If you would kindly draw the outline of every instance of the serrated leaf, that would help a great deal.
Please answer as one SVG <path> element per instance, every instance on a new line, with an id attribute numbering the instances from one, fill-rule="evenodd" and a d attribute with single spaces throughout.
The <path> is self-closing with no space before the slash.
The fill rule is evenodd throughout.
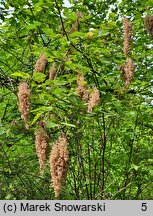
<path id="1" fill-rule="evenodd" d="M 16 73 L 12 73 L 11 76 L 14 77 L 20 77 L 24 79 L 27 79 L 31 76 L 27 73 L 23 72 L 14 72 Z"/>
<path id="2" fill-rule="evenodd" d="M 66 16 L 68 20 L 75 21 L 77 18 L 77 16 L 75 12 L 73 12 L 69 11 L 65 13 Z"/>
<path id="3" fill-rule="evenodd" d="M 58 127 L 60 125 L 53 122 L 49 122 L 47 125 L 47 128 L 51 128 Z"/>
<path id="4" fill-rule="evenodd" d="M 46 106 L 42 106 L 39 108 L 35 109 L 31 111 L 33 113 L 38 112 L 42 112 L 40 111 L 45 112 L 46 112 L 47 109 Z"/>
<path id="5" fill-rule="evenodd" d="M 139 166 L 133 164 L 132 167 L 133 169 L 137 171 L 139 168 Z"/>
<path id="6" fill-rule="evenodd" d="M 77 127 L 75 125 L 64 122 L 60 123 L 63 125 L 65 125 L 69 127 Z"/>
<path id="7" fill-rule="evenodd" d="M 46 76 L 46 75 L 40 72 L 34 72 L 33 77 L 34 81 L 39 82 L 43 82 L 45 80 Z"/>
<path id="8" fill-rule="evenodd" d="M 37 21 L 33 21 L 33 23 L 28 24 L 27 29 L 30 30 L 35 29 L 41 25 L 41 23 Z"/>
<path id="9" fill-rule="evenodd" d="M 37 114 L 34 118 L 31 124 L 32 125 L 35 123 L 44 112 L 42 111 L 38 113 Z"/>
<path id="10" fill-rule="evenodd" d="M 2 128 L 0 128 L 0 135 L 4 134 L 5 132 L 6 131 Z"/>
<path id="11" fill-rule="evenodd" d="M 149 172 L 152 177 L 153 175 L 153 170 L 150 170 Z"/>
<path id="12" fill-rule="evenodd" d="M 77 31 L 76 31 L 72 33 L 71 36 L 72 37 L 84 37 L 86 35 L 84 33 Z"/>
<path id="13" fill-rule="evenodd" d="M 128 115 L 133 116 L 133 117 L 136 116 L 136 112 L 132 111 L 128 112 Z"/>
<path id="14" fill-rule="evenodd" d="M 150 163 L 153 163 L 153 159 L 148 159 L 149 164 Z"/>
<path id="15" fill-rule="evenodd" d="M 61 95 L 63 92 L 63 90 L 59 88 L 57 88 L 53 90 L 52 93 L 56 95 Z"/>

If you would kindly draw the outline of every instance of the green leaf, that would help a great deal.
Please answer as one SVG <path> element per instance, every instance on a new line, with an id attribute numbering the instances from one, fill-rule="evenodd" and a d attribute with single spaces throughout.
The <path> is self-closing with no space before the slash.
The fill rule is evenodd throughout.
<path id="1" fill-rule="evenodd" d="M 47 108 L 46 106 L 42 106 L 38 108 L 31 111 L 32 113 L 41 112 L 41 111 L 46 112 Z"/>
<path id="2" fill-rule="evenodd" d="M 60 88 L 56 88 L 51 92 L 56 95 L 61 95 L 63 92 L 64 91 Z"/>
<path id="3" fill-rule="evenodd" d="M 75 125 L 64 122 L 60 123 L 63 125 L 65 125 L 69 127 L 77 127 Z"/>
<path id="4" fill-rule="evenodd" d="M 132 117 L 135 117 L 137 113 L 134 111 L 129 111 L 131 112 L 127 112 L 127 116 L 128 115 Z"/>
<path id="5" fill-rule="evenodd" d="M 153 170 L 150 170 L 149 172 L 152 177 L 153 175 Z"/>
<path id="6" fill-rule="evenodd" d="M 83 37 L 87 34 L 77 31 L 76 31 L 72 33 L 71 36 L 72 37 Z"/>
<path id="7" fill-rule="evenodd" d="M 153 159 L 148 159 L 148 163 L 153 164 Z"/>
<path id="8" fill-rule="evenodd" d="M 47 128 L 51 128 L 58 127 L 60 125 L 53 122 L 48 122 L 47 124 Z"/>
<path id="9" fill-rule="evenodd" d="M 134 164 L 132 164 L 131 169 L 133 169 L 137 171 L 139 168 L 140 167 Z"/>
<path id="10" fill-rule="evenodd" d="M 38 113 L 37 114 L 34 118 L 31 124 L 32 125 L 37 121 L 44 112 L 45 111 L 42 111 Z"/>
<path id="11" fill-rule="evenodd" d="M 71 11 L 67 11 L 66 13 L 65 11 L 65 14 L 68 20 L 74 21 L 78 18 L 77 17 L 76 13 Z"/>
<path id="12" fill-rule="evenodd" d="M 0 135 L 4 134 L 5 132 L 6 131 L 2 128 L 0 128 Z"/>
<path id="13" fill-rule="evenodd" d="M 41 25 L 41 23 L 37 21 L 33 21 L 33 23 L 28 24 L 27 29 L 30 30 L 35 29 Z"/>
<path id="14" fill-rule="evenodd" d="M 16 73 L 12 73 L 11 76 L 15 78 L 16 77 L 20 77 L 24 79 L 27 79 L 31 76 L 27 73 L 23 72 L 14 72 Z"/>
<path id="15" fill-rule="evenodd" d="M 45 80 L 46 76 L 46 75 L 40 72 L 34 72 L 33 76 L 33 80 L 37 82 L 43 82 Z"/>

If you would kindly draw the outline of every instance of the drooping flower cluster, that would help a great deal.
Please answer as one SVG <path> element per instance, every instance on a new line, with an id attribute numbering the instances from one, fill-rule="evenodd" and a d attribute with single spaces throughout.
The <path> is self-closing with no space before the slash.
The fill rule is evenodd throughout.
<path id="1" fill-rule="evenodd" d="M 49 78 L 50 80 L 54 80 L 54 79 L 56 72 L 56 63 L 54 61 L 49 71 Z"/>
<path id="2" fill-rule="evenodd" d="M 80 18 L 84 17 L 83 16 L 81 12 L 77 12 L 77 14 L 76 12 L 77 18 L 72 27 L 70 31 L 70 33 L 72 33 L 76 31 L 78 31 L 80 22 Z"/>
<path id="3" fill-rule="evenodd" d="M 43 53 L 37 61 L 35 65 L 34 70 L 36 72 L 40 72 L 44 73 L 46 65 L 48 61 L 46 55 L 44 54 Z"/>
<path id="4" fill-rule="evenodd" d="M 135 68 L 134 64 L 132 60 L 129 56 L 130 46 L 131 44 L 132 30 L 131 22 L 127 19 L 129 18 L 124 17 L 123 20 L 123 31 L 124 43 L 123 41 L 124 49 L 124 54 L 126 58 L 126 62 L 121 67 L 123 80 L 125 81 L 125 85 L 127 86 L 131 83 Z"/>
<path id="5" fill-rule="evenodd" d="M 131 58 L 127 58 L 126 62 L 122 67 L 123 75 L 124 81 L 125 79 L 125 84 L 128 85 L 131 83 L 135 68 L 134 64 Z"/>
<path id="6" fill-rule="evenodd" d="M 26 128 L 28 128 L 28 127 L 27 123 L 30 111 L 30 90 L 28 84 L 24 82 L 20 82 L 18 88 L 18 108 L 21 114 L 21 118 L 24 120 Z"/>
<path id="7" fill-rule="evenodd" d="M 132 28 L 131 24 L 128 19 L 129 18 L 124 17 L 123 20 L 123 34 L 124 40 L 123 44 L 124 48 L 124 55 L 127 56 L 128 56 L 130 48 L 131 39 L 132 35 Z"/>
<path id="8" fill-rule="evenodd" d="M 47 140 L 47 134 L 44 128 L 40 125 L 38 129 L 35 132 L 35 141 L 36 151 L 38 158 L 40 166 L 40 173 L 43 174 L 44 170 L 45 160 L 46 162 L 47 147 L 48 147 Z"/>
<path id="9" fill-rule="evenodd" d="M 82 74 L 78 74 L 77 77 L 77 84 L 78 86 L 76 90 L 78 94 L 81 98 L 84 103 L 88 98 L 88 90 L 86 85 L 86 81 L 84 80 L 84 76 Z"/>
<path id="10" fill-rule="evenodd" d="M 92 93 L 89 95 L 88 106 L 88 112 L 92 112 L 93 108 L 97 106 L 99 102 L 100 97 L 100 93 L 98 89 L 96 88 L 94 88 Z"/>
<path id="11" fill-rule="evenodd" d="M 68 145 L 67 140 L 65 134 L 62 134 L 58 139 L 53 145 L 50 156 L 50 167 L 52 182 L 52 186 L 54 190 L 55 194 L 55 197 L 57 197 L 60 195 L 62 188 L 64 182 L 65 182 L 67 174 L 68 168 L 69 155 L 68 150 Z"/>
<path id="12" fill-rule="evenodd" d="M 152 39 L 153 37 L 153 16 L 149 15 L 147 17 L 146 15 L 145 22 L 145 26 L 147 31 L 151 37 Z"/>

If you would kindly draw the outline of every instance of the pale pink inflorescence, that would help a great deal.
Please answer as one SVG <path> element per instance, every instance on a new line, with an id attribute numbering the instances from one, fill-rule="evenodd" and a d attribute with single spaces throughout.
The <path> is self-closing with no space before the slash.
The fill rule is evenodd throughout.
<path id="1" fill-rule="evenodd" d="M 100 97 L 100 93 L 98 89 L 96 88 L 94 88 L 92 93 L 89 95 L 88 106 L 88 112 L 92 112 L 93 108 L 97 106 L 99 102 Z"/>
<path id="2" fill-rule="evenodd" d="M 78 94 L 81 98 L 83 102 L 87 102 L 86 101 L 88 98 L 88 91 L 87 87 L 86 82 L 84 79 L 84 76 L 82 74 L 78 74 L 77 77 L 77 84 L 78 86 L 76 90 Z"/>
<path id="3" fill-rule="evenodd" d="M 51 173 L 52 185 L 53 188 L 55 193 L 55 197 L 57 197 L 60 195 L 62 188 L 62 187 L 65 182 L 67 174 L 68 168 L 69 155 L 68 150 L 68 145 L 67 140 L 65 134 L 61 134 L 63 135 L 59 136 L 58 140 L 53 144 L 50 156 L 50 169 Z"/>
<path id="4" fill-rule="evenodd" d="M 135 68 L 135 66 L 131 58 L 127 58 L 126 62 L 122 67 L 123 75 L 124 81 L 125 79 L 125 84 L 128 85 L 131 83 Z"/>
<path id="5" fill-rule="evenodd" d="M 40 166 L 40 173 L 43 174 L 44 170 L 45 163 L 46 159 L 47 151 L 48 144 L 47 143 L 47 134 L 44 128 L 40 126 L 38 127 L 40 128 L 36 129 L 35 134 L 35 141 L 36 151 Z"/>
<path id="6" fill-rule="evenodd" d="M 36 72 L 40 72 L 44 73 L 46 65 L 48 61 L 46 55 L 44 54 L 43 53 L 37 61 L 35 65 L 34 70 Z"/>
<path id="7" fill-rule="evenodd" d="M 49 78 L 50 80 L 54 80 L 54 79 L 56 72 L 56 63 L 54 61 L 49 71 Z"/>
<path id="8" fill-rule="evenodd" d="M 145 22 L 145 26 L 147 31 L 151 37 L 152 39 L 153 37 L 153 16 L 149 15 L 147 17 L 146 15 Z"/>
<path id="9" fill-rule="evenodd" d="M 30 109 L 30 90 L 28 84 L 24 82 L 20 82 L 18 88 L 18 108 L 21 114 L 21 117 L 24 121 L 26 125 L 26 128 L 28 128 L 27 122 L 29 117 Z"/>
<path id="10" fill-rule="evenodd" d="M 70 33 L 72 33 L 76 31 L 78 31 L 80 22 L 80 18 L 84 17 L 83 16 L 81 12 L 77 12 L 76 15 L 77 15 L 77 19 L 76 20 L 72 26 L 70 30 Z"/>
<path id="11" fill-rule="evenodd" d="M 132 33 L 132 29 L 131 22 L 127 19 L 129 18 L 124 17 L 123 20 L 123 31 L 124 43 L 123 41 L 124 49 L 124 55 L 127 56 L 128 56 L 130 48 Z"/>

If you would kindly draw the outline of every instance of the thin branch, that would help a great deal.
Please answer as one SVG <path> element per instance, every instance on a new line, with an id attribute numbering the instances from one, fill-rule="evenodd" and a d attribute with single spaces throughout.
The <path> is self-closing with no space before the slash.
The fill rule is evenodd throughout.
<path id="1" fill-rule="evenodd" d="M 56 8 L 57 8 L 60 19 L 62 26 L 62 28 L 63 32 L 67 39 L 67 41 L 70 41 L 64 26 L 64 24 L 61 13 L 59 6 L 56 0 L 55 0 Z"/>
<path id="2" fill-rule="evenodd" d="M 6 105 L 4 111 L 1 121 L 2 123 L 4 121 L 7 110 L 7 109 L 9 105 L 10 97 L 9 97 Z"/>
<path id="3" fill-rule="evenodd" d="M 103 193 L 105 186 L 105 156 L 106 142 L 106 131 L 105 120 L 105 116 L 103 112 L 103 146 L 102 161 L 102 188 L 101 189 Z"/>
<path id="4" fill-rule="evenodd" d="M 112 201 L 114 197 L 121 192 L 126 190 L 132 183 L 131 182 L 124 187 L 117 191 L 113 196 L 112 198 L 111 196 Z"/>
<path id="5" fill-rule="evenodd" d="M 28 4 L 30 10 L 34 20 L 37 21 L 37 20 L 33 12 L 33 10 L 31 6 L 31 5 L 28 0 L 27 0 L 27 4 Z M 46 44 L 43 38 L 41 33 L 40 32 L 40 37 L 42 41 L 44 46 L 46 46 Z M 38 26 L 39 31 L 42 32 L 42 31 Z"/>
<path id="6" fill-rule="evenodd" d="M 84 52 L 79 49 L 71 42 L 65 29 L 63 20 L 59 6 L 57 2 L 57 0 L 55 0 L 55 2 L 59 15 L 62 27 L 63 32 L 66 37 L 67 40 L 73 48 L 83 55 L 83 56 L 86 60 L 88 65 L 91 70 L 91 71 L 94 75 L 95 80 L 96 84 L 100 90 L 100 88 L 99 83 L 97 78 L 96 75 L 97 73 L 100 77 L 100 74 L 94 70 L 92 63 L 89 57 L 87 56 L 89 55 L 84 54 Z"/>

